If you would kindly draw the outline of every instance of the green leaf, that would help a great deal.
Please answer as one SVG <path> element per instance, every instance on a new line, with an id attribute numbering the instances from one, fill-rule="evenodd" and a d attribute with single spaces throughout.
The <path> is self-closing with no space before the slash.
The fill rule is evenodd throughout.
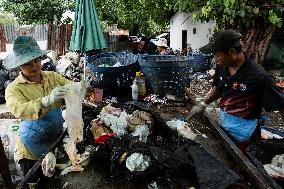
<path id="1" fill-rule="evenodd" d="M 273 10 L 269 10 L 269 20 L 270 22 L 278 27 L 281 27 L 282 25 L 282 20 L 280 16 L 279 18 Z"/>
<path id="2" fill-rule="evenodd" d="M 245 15 L 245 11 L 243 9 L 239 11 L 239 16 L 244 17 Z"/>
<path id="3" fill-rule="evenodd" d="M 253 7 L 253 12 L 257 14 L 259 13 L 259 7 L 255 7 L 254 9 Z"/>

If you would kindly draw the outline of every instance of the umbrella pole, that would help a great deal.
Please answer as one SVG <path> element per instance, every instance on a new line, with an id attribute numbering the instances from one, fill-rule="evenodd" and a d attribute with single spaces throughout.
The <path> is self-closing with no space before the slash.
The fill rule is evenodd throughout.
<path id="1" fill-rule="evenodd" d="M 86 80 L 86 59 L 85 56 L 87 55 L 81 52 L 80 54 L 80 58 L 83 54 L 83 78 L 81 79 Z"/>
<path id="2" fill-rule="evenodd" d="M 84 65 L 83 72 L 83 77 L 85 81 L 86 79 L 86 59 L 84 55 L 83 62 L 83 67 Z"/>

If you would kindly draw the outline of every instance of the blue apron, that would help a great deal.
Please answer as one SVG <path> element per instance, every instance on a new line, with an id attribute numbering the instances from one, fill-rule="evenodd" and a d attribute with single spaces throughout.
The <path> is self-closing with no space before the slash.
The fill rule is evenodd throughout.
<path id="1" fill-rule="evenodd" d="M 232 136 L 237 143 L 241 143 L 249 139 L 255 130 L 258 122 L 258 119 L 250 119 L 250 120 L 235 116 L 227 113 L 220 109 L 220 119 L 222 127 Z"/>
<path id="2" fill-rule="evenodd" d="M 62 113 L 60 108 L 56 108 L 51 110 L 45 115 L 39 119 L 37 120 L 22 120 L 19 129 L 19 135 L 24 145 L 38 158 L 47 150 L 50 145 L 54 144 L 57 139 L 61 133 L 63 129 L 63 126 L 64 120 L 62 116 Z"/>

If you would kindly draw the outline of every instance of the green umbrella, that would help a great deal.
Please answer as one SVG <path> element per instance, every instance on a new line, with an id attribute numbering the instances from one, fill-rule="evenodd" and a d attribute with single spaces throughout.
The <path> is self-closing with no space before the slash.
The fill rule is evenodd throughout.
<path id="1" fill-rule="evenodd" d="M 101 49 L 106 48 L 106 44 L 105 40 L 96 10 L 95 5 L 93 0 L 76 0 L 75 22 L 74 22 L 71 40 L 70 45 L 70 50 L 72 51 L 76 51 L 85 52 L 90 50 Z"/>
<path id="2" fill-rule="evenodd" d="M 70 43 L 70 50 L 73 51 L 85 52 L 87 51 L 106 48 L 106 43 L 96 11 L 94 0 L 76 0 L 75 21 L 73 26 L 72 35 Z M 84 60 L 84 80 L 86 77 L 86 66 L 85 57 Z"/>
<path id="3" fill-rule="evenodd" d="M 106 48 L 106 44 L 103 32 L 102 31 L 98 16 L 96 12 L 95 3 L 94 5 L 94 0 L 76 0 L 75 22 L 74 22 L 71 40 L 70 43 L 70 50 L 72 51 L 76 51 L 85 52 L 90 50 L 101 49 Z"/>

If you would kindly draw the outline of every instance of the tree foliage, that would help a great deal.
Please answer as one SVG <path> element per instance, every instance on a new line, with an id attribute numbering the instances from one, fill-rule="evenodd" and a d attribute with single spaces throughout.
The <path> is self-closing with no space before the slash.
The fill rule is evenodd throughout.
<path id="1" fill-rule="evenodd" d="M 196 20 L 204 21 L 215 20 L 219 28 L 226 27 L 233 27 L 243 29 L 253 27 L 255 23 L 261 20 L 264 24 L 269 25 L 271 24 L 281 28 L 283 22 L 284 4 L 283 0 L 269 0 L 271 1 L 263 0 L 210 0 L 206 0 L 200 7 L 198 13 L 193 15 Z M 181 0 L 186 4 L 182 7 L 184 10 L 188 7 L 192 7 L 192 1 L 185 0 Z"/>
<path id="2" fill-rule="evenodd" d="M 118 24 L 118 27 L 125 28 L 129 29 L 131 34 L 135 35 L 138 34 L 142 34 L 149 35 L 154 34 L 168 28 L 170 19 L 174 12 L 172 4 L 167 0 L 166 1 L 162 0 L 97 0 L 96 3 L 98 12 L 102 20 L 110 24 Z"/>
<path id="3" fill-rule="evenodd" d="M 1 5 L 5 11 L 9 12 L 14 14 L 17 19 L 19 23 L 24 24 L 45 23 L 49 22 L 54 20 L 54 17 L 57 17 L 57 20 L 61 18 L 63 13 L 67 10 L 74 8 L 74 2 L 73 0 L 69 1 L 63 0 L 2 0 Z"/>
<path id="4" fill-rule="evenodd" d="M 217 29 L 226 28 L 231 28 L 235 29 L 239 31 L 243 34 L 243 45 L 249 56 L 259 63 L 263 63 L 268 51 L 271 40 L 276 27 L 283 27 L 284 9 L 284 4 L 283 0 L 256 0 L 206 0 L 197 4 L 192 0 L 180 0 L 180 10 L 198 10 L 193 15 L 194 20 L 200 21 L 204 21 L 215 20 L 217 25 Z M 194 4 L 198 5 L 198 9 L 193 6 Z"/>
<path id="5" fill-rule="evenodd" d="M 168 27 L 171 16 L 177 11 L 194 12 L 193 16 L 194 20 L 204 22 L 204 21 L 215 20 L 218 28 L 224 28 L 224 27 L 237 29 L 242 33 L 247 34 L 251 28 L 255 27 L 260 23 L 262 28 L 277 27 L 281 27 L 283 24 L 283 19 L 284 5 L 283 0 L 256 0 L 183 0 L 107 0 L 97 0 L 97 6 L 102 20 L 110 24 L 114 23 L 123 28 L 129 28 L 132 33 L 136 33 L 153 34 L 161 31 Z"/>
<path id="6" fill-rule="evenodd" d="M 152 34 L 159 32 L 169 27 L 169 22 L 172 15 L 177 11 L 196 12 L 193 16 L 196 21 L 203 21 L 216 20 L 217 25 L 219 28 L 228 27 L 238 28 L 242 30 L 254 26 L 257 21 L 261 21 L 263 24 L 281 27 L 283 23 L 283 19 L 284 5 L 283 0 L 256 0 L 258 1 L 252 0 L 94 0 L 96 4 L 98 12 L 100 16 L 100 20 L 108 24 L 118 24 L 119 27 L 129 29 L 133 34 L 137 33 Z M 1 5 L 4 9 L 4 10 L 12 13 L 17 17 L 19 22 L 28 24 L 33 23 L 45 23 L 53 20 L 55 15 L 59 20 L 65 10 L 74 10 L 76 0 L 0 0 Z"/>
<path id="7" fill-rule="evenodd" d="M 169 21 L 174 12 L 173 0 L 101 0 L 93 1 L 96 3 L 98 13 L 102 22 L 106 25 L 115 24 L 122 28 L 129 29 L 131 34 L 140 34 L 151 35 L 160 32 L 169 27 Z M 45 23 L 53 20 L 55 15 L 59 20 L 65 10 L 75 10 L 75 0 L 2 0 L 1 6 L 7 11 L 12 13 L 18 18 L 18 22 L 26 24 L 41 23 Z"/>
<path id="8" fill-rule="evenodd" d="M 11 14 L 7 13 L 3 11 L 2 12 L 1 14 L 0 12 L 0 25 L 10 25 L 17 24 L 16 18 Z"/>

